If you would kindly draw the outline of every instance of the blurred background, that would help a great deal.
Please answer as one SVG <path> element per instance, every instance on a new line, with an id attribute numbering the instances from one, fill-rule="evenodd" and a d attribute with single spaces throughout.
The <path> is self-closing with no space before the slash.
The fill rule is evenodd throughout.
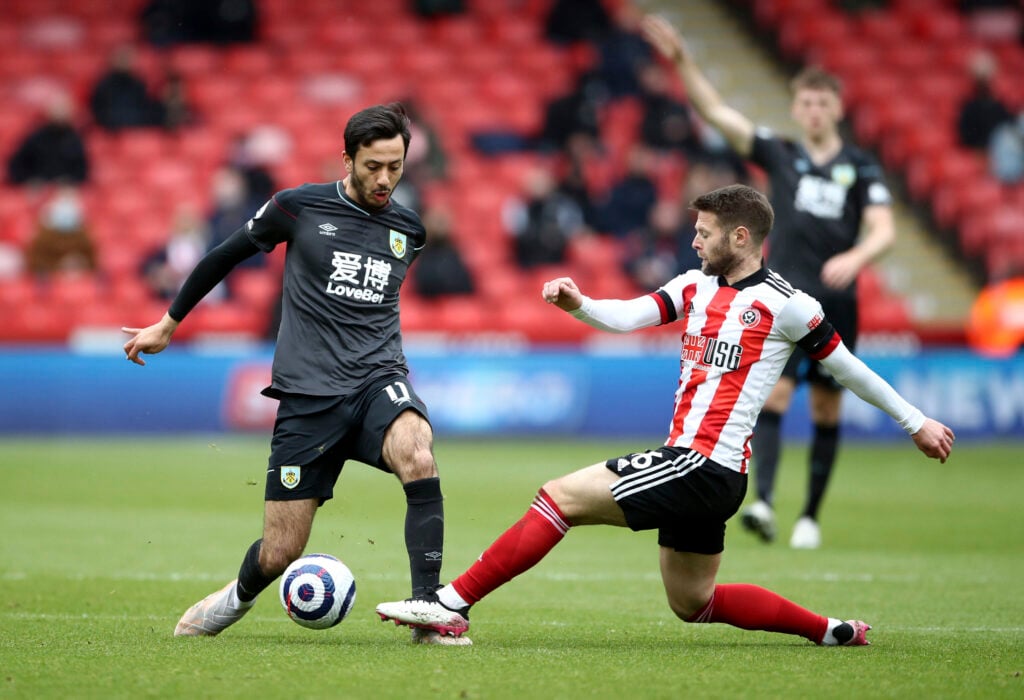
<path id="1" fill-rule="evenodd" d="M 804 64 L 818 63 L 844 80 L 847 137 L 878 155 L 896 199 L 897 242 L 890 254 L 860 277 L 861 355 L 913 402 L 966 437 L 1024 438 L 1024 103 L 1024 4 L 1013 1 L 856 0 L 373 0 L 3 0 L 0 27 L 0 157 L 5 168 L 0 193 L 0 432 L 8 435 L 265 430 L 277 405 L 257 394 L 269 379 L 283 249 L 239 268 L 182 323 L 172 348 L 142 369 L 123 361 L 121 326 L 145 326 L 158 320 L 196 260 L 246 220 L 277 189 L 341 177 L 342 130 L 350 114 L 370 104 L 401 100 L 412 114 L 414 138 L 397 200 L 420 211 L 432 241 L 403 290 L 403 328 L 413 377 L 440 434 L 664 435 L 678 371 L 678 331 L 671 326 L 621 338 L 601 335 L 540 302 L 540 282 L 568 273 L 593 297 L 631 297 L 648 291 L 698 263 L 689 248 L 693 225 L 685 203 L 706 190 L 740 180 L 764 189 L 764 175 L 740 161 L 690 107 L 678 81 L 639 37 L 638 21 L 645 12 L 660 12 L 674 22 L 725 99 L 759 123 L 790 135 L 788 79 Z M 847 436 L 894 439 L 902 433 L 882 413 L 853 399 L 844 403 Z M 810 422 L 787 418 L 788 434 L 799 437 Z M 806 401 L 797 397 L 790 412 L 806 416 Z"/>

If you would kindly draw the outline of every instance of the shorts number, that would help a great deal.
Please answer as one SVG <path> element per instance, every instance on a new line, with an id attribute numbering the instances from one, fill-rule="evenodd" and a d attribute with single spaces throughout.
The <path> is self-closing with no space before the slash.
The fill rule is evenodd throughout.
<path id="1" fill-rule="evenodd" d="M 643 453 L 634 455 L 631 460 L 631 466 L 637 470 L 643 470 L 651 467 L 655 458 L 661 458 L 663 454 L 657 451 L 653 451 L 651 452 Z"/>
<path id="2" fill-rule="evenodd" d="M 384 389 L 394 404 L 399 405 L 407 402 L 411 402 L 411 397 L 408 388 L 404 382 L 397 381 L 390 385 L 386 386 Z"/>

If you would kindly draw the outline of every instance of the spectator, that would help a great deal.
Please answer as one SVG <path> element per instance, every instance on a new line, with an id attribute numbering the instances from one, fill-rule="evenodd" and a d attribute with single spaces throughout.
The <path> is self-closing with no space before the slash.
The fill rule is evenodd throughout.
<path id="1" fill-rule="evenodd" d="M 248 43 L 255 40 L 259 19 L 254 0 L 148 0 L 141 13 L 142 30 L 147 42 L 162 47 L 183 43 L 207 42 L 217 44 Z"/>
<path id="2" fill-rule="evenodd" d="M 278 188 L 270 169 L 275 164 L 284 161 L 291 152 L 291 141 L 287 133 L 275 126 L 265 125 L 255 128 L 246 135 L 236 139 L 229 157 L 229 165 L 240 173 L 244 180 L 249 206 L 254 210 L 268 200 Z"/>
<path id="3" fill-rule="evenodd" d="M 430 299 L 451 295 L 472 294 L 475 290 L 473 278 L 452 238 L 450 214 L 445 208 L 435 207 L 425 213 L 423 221 L 427 234 L 427 244 L 418 259 L 413 279 L 416 292 L 422 297 Z"/>
<path id="4" fill-rule="evenodd" d="M 600 223 L 600 215 L 592 194 L 593 189 L 588 178 L 597 169 L 593 167 L 595 158 L 607 160 L 593 150 L 593 144 L 584 136 L 577 134 L 571 138 L 563 154 L 560 167 L 563 173 L 558 182 L 558 190 L 573 200 L 580 209 L 586 227 L 591 230 L 598 230 Z"/>
<path id="5" fill-rule="evenodd" d="M 672 81 L 663 66 L 652 62 L 641 69 L 639 77 L 641 88 L 639 96 L 643 116 L 640 126 L 640 139 L 643 144 L 655 150 L 678 152 L 688 160 L 699 158 L 705 153 L 698 125 L 687 105 L 672 95 Z"/>
<path id="6" fill-rule="evenodd" d="M 159 96 L 160 104 L 159 111 L 162 118 L 162 126 L 171 131 L 196 123 L 196 116 L 189 101 L 185 82 L 181 74 L 173 70 L 168 70 L 165 74 L 164 81 L 161 87 Z"/>
<path id="7" fill-rule="evenodd" d="M 211 193 L 212 205 L 206 223 L 209 233 L 208 250 L 211 250 L 227 240 L 238 228 L 238 221 L 245 221 L 251 218 L 266 200 L 258 201 L 251 197 L 245 175 L 239 168 L 232 165 L 227 165 L 220 168 L 214 173 Z M 239 263 L 239 267 L 262 267 L 266 265 L 266 256 L 253 256 Z"/>
<path id="8" fill-rule="evenodd" d="M 526 269 L 542 265 L 564 262 L 569 241 L 586 230 L 581 209 L 572 198 L 559 191 L 553 175 L 545 167 L 537 167 L 529 172 L 524 179 L 523 193 L 512 198 L 504 204 L 502 215 L 506 230 L 514 237 L 515 258 L 520 267 Z"/>
<path id="9" fill-rule="evenodd" d="M 1000 125 L 994 131 L 988 149 L 990 169 L 994 177 L 1004 183 L 1014 184 L 1024 180 L 1024 111 L 1015 118 Z"/>
<path id="10" fill-rule="evenodd" d="M 957 125 L 957 131 L 960 144 L 965 147 L 983 151 L 988 148 L 993 132 L 1001 124 L 1012 120 L 1013 116 L 1010 110 L 993 92 L 992 84 L 997 68 L 995 57 L 986 51 L 981 51 L 975 55 L 971 63 L 971 71 L 974 81 L 974 89 L 960 107 Z"/>
<path id="11" fill-rule="evenodd" d="M 640 30 L 641 14 L 628 3 L 622 3 L 614 15 L 614 23 L 610 31 L 597 43 L 598 59 L 597 73 L 611 100 L 636 95 L 640 92 L 639 74 L 645 66 L 653 61 L 653 55 L 650 47 L 643 37 Z"/>
<path id="12" fill-rule="evenodd" d="M 130 46 L 122 45 L 113 50 L 109 67 L 95 85 L 90 100 L 93 117 L 96 123 L 107 130 L 114 131 L 128 128 L 158 126 L 164 123 L 163 105 L 150 94 L 146 84 L 137 72 L 135 49 Z"/>
<path id="13" fill-rule="evenodd" d="M 548 12 L 545 22 L 545 37 L 556 43 L 566 44 L 581 42 L 597 43 L 611 30 L 612 20 L 602 2 L 593 0 L 554 0 Z"/>
<path id="14" fill-rule="evenodd" d="M 397 201 L 412 209 L 422 209 L 424 192 L 431 184 L 446 179 L 448 171 L 448 159 L 439 134 L 426 115 L 419 110 L 413 100 L 407 99 L 402 101 L 406 108 L 409 117 L 412 136 L 405 163 L 404 175 L 398 186 L 394 195 Z"/>
<path id="15" fill-rule="evenodd" d="M 464 0 L 412 0 L 412 8 L 418 17 L 425 19 L 430 19 L 461 14 L 465 12 L 465 5 Z"/>
<path id="16" fill-rule="evenodd" d="M 621 238 L 626 236 L 633 231 L 646 225 L 652 208 L 657 200 L 657 188 L 652 176 L 653 156 L 649 149 L 640 145 L 635 145 L 630 149 L 627 159 L 626 172 L 621 179 L 612 186 L 602 207 L 600 230 Z"/>
<path id="17" fill-rule="evenodd" d="M 44 122 L 28 134 L 15 150 L 8 163 L 8 180 L 14 184 L 66 183 L 71 184 L 81 184 L 88 179 L 89 164 L 82 137 L 73 123 L 73 103 L 67 95 L 59 94 L 52 97 L 48 105 Z"/>
<path id="18" fill-rule="evenodd" d="M 656 203 L 651 212 L 648 225 L 631 233 L 626 242 L 626 257 L 624 268 L 631 279 L 639 289 L 656 289 L 683 272 L 700 267 L 700 260 L 691 245 L 695 232 L 689 222 L 681 202 L 674 199 L 663 199 Z"/>
<path id="19" fill-rule="evenodd" d="M 537 148 L 544 152 L 563 151 L 575 137 L 585 138 L 595 146 L 600 143 L 600 134 L 599 111 L 606 101 L 604 88 L 594 72 L 585 72 L 579 76 L 573 89 L 570 93 L 555 98 L 547 103 L 542 129 L 537 139 Z"/>
<path id="20" fill-rule="evenodd" d="M 27 268 L 31 273 L 44 277 L 57 272 L 90 272 L 96 270 L 96 258 L 94 246 L 85 221 L 83 206 L 77 189 L 71 186 L 62 186 L 42 207 L 36 232 L 29 244 L 26 256 Z"/>
<path id="21" fill-rule="evenodd" d="M 208 233 L 206 225 L 201 216 L 193 207 L 183 204 L 176 210 L 169 237 L 165 245 L 148 256 L 142 264 L 142 277 L 156 296 L 162 299 L 174 299 L 188 275 L 206 252 L 208 247 Z M 224 286 L 220 283 L 212 293 L 221 299 L 224 295 Z M 209 295 L 204 299 L 212 299 Z"/>

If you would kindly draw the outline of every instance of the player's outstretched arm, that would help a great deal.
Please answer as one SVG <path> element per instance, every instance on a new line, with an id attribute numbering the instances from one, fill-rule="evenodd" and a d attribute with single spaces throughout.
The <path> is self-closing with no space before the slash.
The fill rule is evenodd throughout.
<path id="1" fill-rule="evenodd" d="M 656 51 L 674 66 L 685 87 L 688 99 L 703 119 L 719 130 L 742 157 L 750 157 L 753 148 L 755 129 L 754 123 L 739 111 L 727 104 L 698 66 L 681 35 L 669 21 L 657 15 L 646 15 L 642 21 L 641 28 L 643 35 Z"/>
<path id="2" fill-rule="evenodd" d="M 926 418 L 921 428 L 911 436 L 918 449 L 928 457 L 938 459 L 942 464 L 950 456 L 955 438 L 953 430 L 943 424 L 930 418 Z"/>
<path id="3" fill-rule="evenodd" d="M 573 311 L 581 307 L 583 300 L 582 294 L 573 280 L 567 277 L 560 277 L 545 283 L 542 290 L 542 296 L 547 303 L 552 304 L 565 311 Z"/>
<path id="4" fill-rule="evenodd" d="M 139 365 L 146 365 L 145 361 L 138 355 L 143 354 L 155 354 L 160 352 L 168 346 L 174 332 L 179 324 L 169 314 L 165 313 L 162 319 L 157 323 L 144 328 L 138 328 L 122 327 L 121 331 L 134 336 L 124 344 L 123 348 L 127 359 Z"/>

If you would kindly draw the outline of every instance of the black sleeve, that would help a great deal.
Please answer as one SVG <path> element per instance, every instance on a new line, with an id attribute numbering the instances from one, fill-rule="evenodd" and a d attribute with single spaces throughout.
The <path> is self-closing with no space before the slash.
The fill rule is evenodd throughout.
<path id="1" fill-rule="evenodd" d="M 202 258 L 186 280 L 167 312 L 174 320 L 179 322 L 238 264 L 261 251 L 250 239 L 244 227 L 238 229 L 222 243 L 213 249 Z"/>

